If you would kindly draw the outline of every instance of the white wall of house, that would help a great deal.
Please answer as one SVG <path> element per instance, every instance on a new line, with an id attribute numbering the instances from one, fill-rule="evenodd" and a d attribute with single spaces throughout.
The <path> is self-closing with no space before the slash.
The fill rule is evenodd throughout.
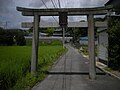
<path id="1" fill-rule="evenodd" d="M 98 58 L 105 61 L 108 61 L 108 33 L 106 31 L 108 30 L 102 30 L 104 31 L 100 31 L 98 35 Z"/>

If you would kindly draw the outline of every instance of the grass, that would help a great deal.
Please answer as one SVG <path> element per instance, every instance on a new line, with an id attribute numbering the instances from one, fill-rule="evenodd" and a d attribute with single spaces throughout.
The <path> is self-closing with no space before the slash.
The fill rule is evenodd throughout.
<path id="1" fill-rule="evenodd" d="M 88 55 L 88 45 L 84 45 L 80 46 L 80 47 L 79 51 L 86 55 Z"/>
<path id="2" fill-rule="evenodd" d="M 120 79 L 120 71 L 111 69 L 112 68 L 105 67 L 107 68 L 103 68 L 107 71 L 110 72 L 115 75 L 119 77 Z"/>
<path id="3" fill-rule="evenodd" d="M 39 45 L 42 46 L 46 46 L 50 45 L 54 46 L 58 45 L 62 45 L 62 41 L 58 40 L 53 40 L 49 41 L 51 40 L 47 41 L 48 40 L 44 41 L 39 41 Z M 27 46 L 31 46 L 32 45 L 32 41 L 30 40 L 26 40 L 26 44 Z"/>
<path id="4" fill-rule="evenodd" d="M 30 71 L 31 52 L 31 46 L 22 46 L 24 47 L 16 46 L 0 46 L 0 89 L 3 90 L 9 89 L 14 90 L 23 90 L 28 89 L 34 85 L 35 83 L 44 79 L 46 75 L 46 73 L 50 68 L 58 57 L 66 50 L 61 47 L 63 46 L 40 46 L 39 49 L 39 54 L 38 65 L 38 69 L 37 76 L 35 77 L 31 76 Z"/>
<path id="5" fill-rule="evenodd" d="M 79 52 L 84 54 L 85 55 L 89 55 L 88 49 L 88 45 L 80 45 L 79 50 Z M 97 56 L 98 51 L 97 50 L 97 46 L 95 46 L 95 56 Z"/>

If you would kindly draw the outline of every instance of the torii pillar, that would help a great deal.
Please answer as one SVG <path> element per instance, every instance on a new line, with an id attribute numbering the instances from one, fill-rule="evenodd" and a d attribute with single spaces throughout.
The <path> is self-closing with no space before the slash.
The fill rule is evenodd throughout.
<path id="1" fill-rule="evenodd" d="M 63 41 L 62 39 L 63 43 L 63 48 L 65 48 L 65 31 L 68 24 L 68 23 L 67 19 L 68 21 L 67 12 L 59 12 L 59 25 L 61 26 L 63 33 Z"/>
<path id="2" fill-rule="evenodd" d="M 94 15 L 93 14 L 89 14 L 87 15 L 88 23 L 88 45 L 89 59 L 89 63 L 90 61 L 89 68 L 89 75 L 90 79 L 93 79 L 93 81 L 96 77 L 96 68 L 95 64 L 96 66 L 95 61 L 95 45 L 94 36 L 95 38 L 94 33 Z"/>
<path id="3" fill-rule="evenodd" d="M 39 33 L 38 29 L 40 20 L 40 16 L 36 13 L 34 13 L 34 19 L 33 28 L 33 32 L 32 45 L 32 51 L 31 64 L 31 74 L 33 74 L 34 75 L 37 70 L 38 62 L 38 49 L 39 37 Z"/>

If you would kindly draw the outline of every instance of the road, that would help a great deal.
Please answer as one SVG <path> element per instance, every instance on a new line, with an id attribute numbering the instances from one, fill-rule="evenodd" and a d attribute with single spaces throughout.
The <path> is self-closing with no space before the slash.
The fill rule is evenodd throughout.
<path id="1" fill-rule="evenodd" d="M 89 79 L 89 60 L 88 60 L 81 55 L 78 51 L 69 45 L 66 45 L 67 49 L 68 47 L 68 52 L 62 57 L 58 60 L 58 61 L 49 72 L 49 74 L 44 80 L 33 87 L 32 90 L 120 90 L 120 80 L 108 75 L 96 68 L 96 74 L 97 72 L 96 79 L 97 80 L 93 80 Z"/>

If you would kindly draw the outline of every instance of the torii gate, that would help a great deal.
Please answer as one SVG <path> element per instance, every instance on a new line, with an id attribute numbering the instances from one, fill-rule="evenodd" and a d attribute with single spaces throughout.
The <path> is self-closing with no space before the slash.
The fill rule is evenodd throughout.
<path id="1" fill-rule="evenodd" d="M 37 9 L 29 8 L 17 7 L 17 10 L 21 12 L 22 12 L 23 17 L 24 16 L 34 16 L 33 32 L 32 47 L 32 51 L 31 66 L 31 72 L 32 74 L 36 72 L 37 68 L 38 56 L 38 42 L 39 38 L 38 29 L 40 20 L 40 16 L 59 16 L 60 11 L 61 12 L 65 12 L 66 13 L 67 11 L 67 15 L 71 16 L 76 15 L 87 15 L 88 25 L 88 47 L 90 64 L 89 67 L 89 76 L 91 79 L 95 79 L 96 77 L 95 61 L 95 49 L 94 45 L 95 47 L 94 38 L 94 19 L 93 21 L 94 15 L 102 15 L 107 14 L 110 9 L 112 9 L 112 7 L 106 6 L 108 7 L 104 7 L 90 8 L 58 8 L 42 9 Z"/>

